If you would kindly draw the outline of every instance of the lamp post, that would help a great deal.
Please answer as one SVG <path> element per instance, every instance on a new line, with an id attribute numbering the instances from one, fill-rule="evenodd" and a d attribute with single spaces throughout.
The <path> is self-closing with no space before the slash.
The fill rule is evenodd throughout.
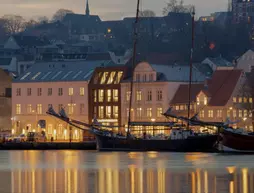
<path id="1" fill-rule="evenodd" d="M 155 135 L 154 124 L 154 122 L 157 120 L 153 118 L 151 119 L 153 126 L 153 137 Z"/>

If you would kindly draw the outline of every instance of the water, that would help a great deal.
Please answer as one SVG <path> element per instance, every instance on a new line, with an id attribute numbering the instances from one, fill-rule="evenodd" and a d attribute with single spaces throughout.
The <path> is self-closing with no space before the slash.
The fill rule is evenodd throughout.
<path id="1" fill-rule="evenodd" d="M 155 152 L 139 153 L 99 153 L 95 151 L 0 151 L 0 192 L 3 193 L 254 193 L 254 156 L 209 154 L 195 153 L 159 153 Z"/>

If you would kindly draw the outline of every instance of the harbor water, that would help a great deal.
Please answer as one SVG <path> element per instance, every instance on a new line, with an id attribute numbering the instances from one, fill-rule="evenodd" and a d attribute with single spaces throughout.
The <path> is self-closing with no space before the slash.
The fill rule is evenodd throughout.
<path id="1" fill-rule="evenodd" d="M 54 150 L 50 151 L 0 151 L 0 192 L 3 193 L 254 193 L 254 155 L 228 155 L 216 154 L 194 153 L 170 153 L 148 152 L 133 152 L 129 153 L 125 152 L 117 153 L 111 152 L 83 151 L 75 151 L 67 150 L 57 151 Z"/>

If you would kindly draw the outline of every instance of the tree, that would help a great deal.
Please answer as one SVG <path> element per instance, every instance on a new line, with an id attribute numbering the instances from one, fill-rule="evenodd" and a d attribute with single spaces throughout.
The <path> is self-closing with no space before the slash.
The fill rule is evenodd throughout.
<path id="1" fill-rule="evenodd" d="M 25 26 L 25 21 L 23 17 L 18 15 L 4 15 L 2 19 L 4 20 L 4 26 L 8 34 L 13 34 L 18 33 L 24 30 Z"/>
<path id="2" fill-rule="evenodd" d="M 151 10 L 145 10 L 140 12 L 140 17 L 154 17 L 157 15 Z"/>
<path id="3" fill-rule="evenodd" d="M 171 12 L 178 13 L 190 13 L 192 10 L 194 6 L 192 5 L 184 5 L 184 1 L 183 0 L 177 1 L 179 0 L 169 0 L 168 4 L 167 2 L 166 5 L 166 6 L 167 7 L 163 8 L 163 15 L 169 15 L 167 14 Z"/>
<path id="4" fill-rule="evenodd" d="M 37 18 L 37 21 L 41 24 L 50 22 L 49 21 L 49 19 L 45 16 L 41 16 Z"/>
<path id="5" fill-rule="evenodd" d="M 53 15 L 52 20 L 53 22 L 60 21 L 62 21 L 65 16 L 70 13 L 75 13 L 73 11 L 65 9 L 60 9 Z"/>

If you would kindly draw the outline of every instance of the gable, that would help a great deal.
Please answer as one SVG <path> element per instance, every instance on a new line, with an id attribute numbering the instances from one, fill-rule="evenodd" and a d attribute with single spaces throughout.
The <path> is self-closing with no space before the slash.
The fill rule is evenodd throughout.
<path id="1" fill-rule="evenodd" d="M 7 49 L 20 49 L 20 47 L 12 36 L 11 36 L 4 45 L 4 48 Z"/>

